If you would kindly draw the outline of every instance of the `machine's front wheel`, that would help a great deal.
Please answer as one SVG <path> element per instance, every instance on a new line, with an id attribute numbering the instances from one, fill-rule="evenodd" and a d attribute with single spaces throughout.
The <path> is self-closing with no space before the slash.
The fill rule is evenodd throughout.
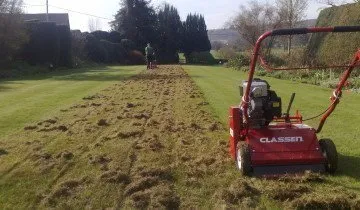
<path id="1" fill-rule="evenodd" d="M 333 174 L 337 170 L 338 160 L 338 154 L 335 145 L 331 139 L 320 139 L 319 142 L 322 152 L 322 153 L 326 159 L 326 161 L 325 168 L 327 172 Z"/>
<path id="2" fill-rule="evenodd" d="M 237 143 L 236 154 L 236 164 L 242 175 L 249 176 L 252 170 L 251 163 L 251 158 L 249 145 L 245 142 L 239 142 Z"/>

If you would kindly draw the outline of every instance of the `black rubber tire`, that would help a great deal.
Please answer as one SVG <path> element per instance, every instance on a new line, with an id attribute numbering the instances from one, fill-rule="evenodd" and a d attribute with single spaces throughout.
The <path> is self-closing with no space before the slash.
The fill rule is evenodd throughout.
<path id="1" fill-rule="evenodd" d="M 335 144 L 333 142 L 331 139 L 320 139 L 319 142 L 321 149 L 323 154 L 326 159 L 325 168 L 328 173 L 332 174 L 336 172 L 338 165 L 338 155 Z"/>
<path id="2" fill-rule="evenodd" d="M 250 149 L 249 145 L 245 142 L 238 142 L 236 149 L 236 158 L 235 162 L 237 167 L 240 171 L 242 175 L 246 176 L 250 176 L 252 171 L 251 162 L 251 158 Z M 239 155 L 241 159 L 239 162 Z"/>

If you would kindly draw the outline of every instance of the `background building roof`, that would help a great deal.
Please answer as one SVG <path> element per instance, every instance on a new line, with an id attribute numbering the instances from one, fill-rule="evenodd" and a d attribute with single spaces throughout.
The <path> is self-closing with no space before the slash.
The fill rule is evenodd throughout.
<path id="1" fill-rule="evenodd" d="M 49 13 L 49 22 L 54 22 L 58 25 L 66 25 L 70 27 L 69 16 L 67 13 Z M 47 21 L 46 14 L 47 13 L 39 13 L 37 14 L 23 14 L 24 20 L 27 21 Z"/>

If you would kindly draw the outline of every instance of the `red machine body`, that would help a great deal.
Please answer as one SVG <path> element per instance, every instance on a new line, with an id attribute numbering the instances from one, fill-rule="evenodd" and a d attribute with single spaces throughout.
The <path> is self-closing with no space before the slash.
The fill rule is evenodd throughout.
<path id="1" fill-rule="evenodd" d="M 320 132 L 326 120 L 334 110 L 339 102 L 342 94 L 342 89 L 354 68 L 359 64 L 360 56 L 360 49 L 355 55 L 353 60 L 348 66 L 331 97 L 331 105 L 324 113 L 317 129 L 311 127 L 303 123 L 302 117 L 297 111 L 294 116 L 284 115 L 274 119 L 269 125 L 261 127 L 255 127 L 251 126 L 251 118 L 248 113 L 250 101 L 250 93 L 256 64 L 259 56 L 263 67 L 272 70 L 292 70 L 290 69 L 276 69 L 268 67 L 266 63 L 260 56 L 260 49 L 261 43 L 267 36 L 288 35 L 325 32 L 351 32 L 360 31 L 360 26 L 348 26 L 346 27 L 308 28 L 292 29 L 283 29 L 271 31 L 264 34 L 259 38 L 255 46 L 246 88 L 240 105 L 231 107 L 229 114 L 230 134 L 229 151 L 231 156 L 236 162 L 241 172 L 245 175 L 252 173 L 256 175 L 267 175 L 304 172 L 306 170 L 310 170 L 316 172 L 328 171 L 333 172 L 337 169 L 330 165 L 337 164 L 337 154 L 335 146 L 331 141 L 330 147 L 327 139 L 319 141 L 316 134 Z"/>
<path id="2" fill-rule="evenodd" d="M 259 128 L 249 129 L 244 139 L 244 134 L 240 133 L 245 130 L 243 129 L 241 111 L 239 107 L 231 107 L 230 112 L 230 153 L 233 159 L 236 159 L 236 146 L 241 141 L 245 141 L 250 146 L 251 156 L 251 163 L 254 173 L 263 175 L 272 174 L 295 173 L 301 172 L 305 170 L 311 170 L 315 172 L 322 172 L 326 170 L 324 166 L 326 160 L 321 150 L 316 134 L 316 130 L 309 126 L 299 122 L 293 123 L 275 123 L 263 128 Z"/>

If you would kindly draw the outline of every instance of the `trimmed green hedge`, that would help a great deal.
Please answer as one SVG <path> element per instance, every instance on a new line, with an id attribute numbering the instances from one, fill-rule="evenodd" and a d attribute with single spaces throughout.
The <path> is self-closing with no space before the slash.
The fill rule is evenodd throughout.
<path id="1" fill-rule="evenodd" d="M 204 52 L 193 52 L 189 55 L 185 55 L 186 59 L 186 63 L 191 64 L 210 64 L 210 65 L 218 63 L 216 61 L 216 60 L 210 52 L 206 51 Z"/>
<path id="2" fill-rule="evenodd" d="M 58 25 L 57 28 L 57 32 L 59 44 L 59 51 L 57 64 L 58 66 L 62 66 L 71 67 L 72 65 L 72 48 L 71 50 L 72 44 L 72 37 L 71 32 L 69 27 L 64 25 Z"/>
<path id="3" fill-rule="evenodd" d="M 322 65 L 326 65 L 343 64 L 348 63 L 353 56 L 356 51 L 360 48 L 360 33 L 359 32 L 355 33 L 320 33 L 312 35 L 308 47 L 308 51 L 310 56 L 308 56 L 308 62 Z M 352 4 L 348 4 L 341 6 L 332 7 L 322 10 L 319 15 L 316 26 L 318 27 L 333 26 L 341 26 L 360 25 L 360 3 L 356 3 Z"/>
<path id="4" fill-rule="evenodd" d="M 29 36 L 29 42 L 25 46 L 23 50 L 22 56 L 24 60 L 33 65 L 49 63 L 56 64 L 58 60 L 59 48 L 59 42 L 56 24 L 53 22 L 36 22 L 34 23 L 27 23 L 26 26 Z"/>
<path id="5" fill-rule="evenodd" d="M 55 66 L 62 66 L 69 67 L 72 65 L 71 46 L 71 34 L 69 26 L 57 25 L 53 22 L 33 22 L 26 24 L 27 31 L 29 35 L 29 42 L 24 45 L 21 55 L 22 59 L 29 63 L 33 65 L 42 64 L 51 64 Z"/>

